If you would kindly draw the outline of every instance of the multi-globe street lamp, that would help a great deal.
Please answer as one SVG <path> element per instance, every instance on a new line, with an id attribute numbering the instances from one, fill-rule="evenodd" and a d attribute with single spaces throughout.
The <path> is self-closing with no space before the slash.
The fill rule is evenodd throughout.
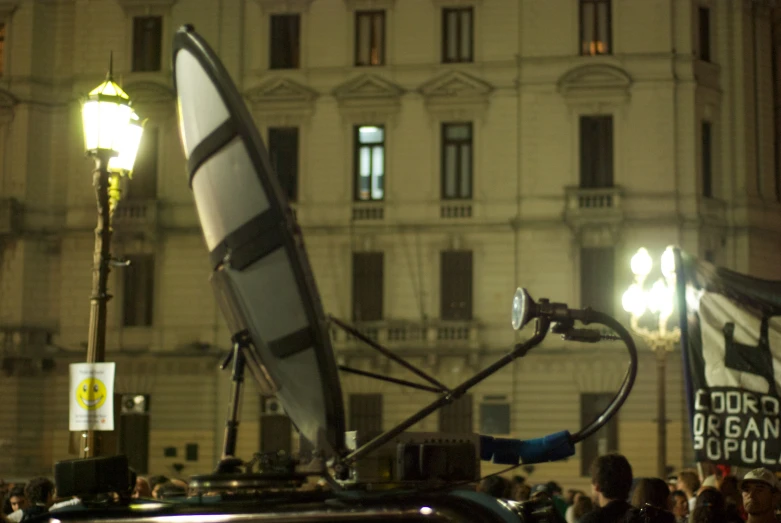
<path id="1" fill-rule="evenodd" d="M 635 280 L 623 294 L 622 303 L 624 310 L 630 314 L 631 329 L 644 340 L 656 356 L 657 368 L 657 476 L 665 479 L 667 472 L 667 452 L 666 439 L 667 435 L 666 416 L 666 368 L 667 354 L 673 351 L 680 340 L 680 330 L 676 327 L 668 327 L 675 308 L 675 256 L 672 248 L 668 247 L 661 256 L 660 271 L 661 275 L 652 282 L 653 260 L 648 250 L 641 247 L 632 258 L 630 264 Z M 641 319 L 654 320 L 648 323 L 651 327 L 641 326 Z"/>
<path id="2" fill-rule="evenodd" d="M 112 233 L 111 224 L 113 213 L 121 196 L 121 181 L 123 177 L 129 178 L 133 168 L 143 132 L 143 123 L 131 107 L 130 98 L 113 80 L 111 66 L 106 80 L 88 94 L 82 105 L 82 115 L 86 154 L 94 159 L 93 184 L 96 193 L 98 217 L 95 233 L 95 246 L 93 258 L 93 273 L 87 357 L 87 363 L 105 362 L 105 352 L 107 304 L 111 297 L 107 291 L 107 281 L 110 270 L 111 259 L 110 246 Z M 92 457 L 100 455 L 100 443 L 94 430 L 89 430 L 82 436 L 81 457 Z"/>

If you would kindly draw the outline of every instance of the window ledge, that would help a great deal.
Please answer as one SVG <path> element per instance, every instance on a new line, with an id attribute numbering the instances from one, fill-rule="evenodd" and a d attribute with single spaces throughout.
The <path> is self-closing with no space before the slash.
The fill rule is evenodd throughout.
<path id="1" fill-rule="evenodd" d="M 260 7 L 263 14 L 278 13 L 307 13 L 314 0 L 255 0 Z"/>
<path id="2" fill-rule="evenodd" d="M 478 6 L 482 4 L 484 0 L 432 0 L 433 5 L 437 8 L 459 7 L 463 7 Z"/>
<path id="3" fill-rule="evenodd" d="M 120 5 L 128 16 L 147 15 L 169 15 L 173 6 L 178 0 L 116 0 Z"/>
<path id="4" fill-rule="evenodd" d="M 395 6 L 396 0 L 344 0 L 347 9 L 351 11 L 374 10 L 390 10 Z"/>

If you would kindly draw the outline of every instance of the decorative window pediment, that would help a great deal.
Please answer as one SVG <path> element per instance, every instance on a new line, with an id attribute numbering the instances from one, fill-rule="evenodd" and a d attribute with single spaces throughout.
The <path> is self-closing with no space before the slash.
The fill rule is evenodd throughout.
<path id="1" fill-rule="evenodd" d="M 396 0 L 344 0 L 347 9 L 354 11 L 381 10 L 388 10 L 394 7 Z"/>
<path id="2" fill-rule="evenodd" d="M 148 15 L 168 15 L 177 0 L 115 0 L 121 5 L 127 16 Z"/>
<path id="3" fill-rule="evenodd" d="M 268 81 L 246 92 L 244 96 L 255 113 L 262 113 L 264 117 L 264 123 L 268 125 L 280 126 L 297 125 L 312 114 L 314 109 L 314 102 L 319 94 L 308 87 L 286 78 L 277 78 Z"/>
<path id="4" fill-rule="evenodd" d="M 255 0 L 264 14 L 275 13 L 303 13 L 308 11 L 311 5 L 314 0 Z"/>
<path id="5" fill-rule="evenodd" d="M 482 4 L 483 0 L 432 0 L 432 2 L 436 8 L 464 7 L 478 6 L 478 5 Z"/>
<path id="6" fill-rule="evenodd" d="M 440 116 L 446 119 L 472 119 L 480 116 L 487 108 L 489 96 L 493 88 L 489 83 L 459 71 L 450 71 L 422 85 L 419 90 L 424 98 L 428 110 L 437 113 L 447 113 Z"/>
<path id="7" fill-rule="evenodd" d="M 562 76 L 558 83 L 558 90 L 568 102 L 580 102 L 586 100 L 600 100 L 625 102 L 629 100 L 632 81 L 631 77 L 623 70 L 617 67 L 605 64 L 591 64 L 578 67 L 569 71 Z"/>
<path id="8" fill-rule="evenodd" d="M 130 97 L 132 105 L 142 119 L 147 118 L 153 121 L 160 121 L 172 116 L 174 110 L 175 94 L 172 88 L 167 85 L 149 81 L 142 81 L 128 84 L 123 87 Z"/>
<path id="9" fill-rule="evenodd" d="M 343 111 L 370 111 L 382 113 L 397 113 L 400 109 L 400 100 L 404 91 L 401 87 L 374 74 L 365 74 L 346 82 L 335 89 L 333 94 Z"/>

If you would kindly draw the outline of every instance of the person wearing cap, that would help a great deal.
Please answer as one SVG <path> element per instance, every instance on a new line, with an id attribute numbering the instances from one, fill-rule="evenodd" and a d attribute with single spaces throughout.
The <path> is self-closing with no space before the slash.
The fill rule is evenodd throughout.
<path id="1" fill-rule="evenodd" d="M 745 510 L 748 515 L 747 523 L 776 523 L 775 509 L 781 499 L 781 492 L 779 492 L 779 483 L 773 472 L 764 468 L 758 468 L 749 472 L 744 476 L 741 487 L 743 502 Z"/>

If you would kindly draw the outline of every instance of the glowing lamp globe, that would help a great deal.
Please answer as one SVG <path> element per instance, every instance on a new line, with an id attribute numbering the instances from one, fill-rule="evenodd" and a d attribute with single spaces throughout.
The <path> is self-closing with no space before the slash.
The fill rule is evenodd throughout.
<path id="1" fill-rule="evenodd" d="M 646 294 L 640 286 L 636 284 L 632 284 L 622 296 L 622 305 L 625 311 L 636 317 L 642 316 L 645 312 L 647 306 L 646 301 Z"/>
<path id="2" fill-rule="evenodd" d="M 122 142 L 128 133 L 127 128 L 131 118 L 132 112 L 129 97 L 110 77 L 90 92 L 82 108 L 82 115 L 86 150 L 88 154 L 107 153 L 117 156 L 122 150 Z"/>
<path id="3" fill-rule="evenodd" d="M 143 132 L 143 124 L 135 112 L 131 112 L 129 120 L 124 128 L 118 144 L 119 147 L 117 156 L 110 158 L 108 165 L 108 170 L 112 172 L 118 172 L 121 174 L 128 174 L 132 173 L 134 165 L 139 148 Z"/>
<path id="4" fill-rule="evenodd" d="M 676 271 L 674 251 L 672 247 L 667 247 L 663 253 L 661 259 L 661 270 L 663 275 L 668 278 L 675 276 L 675 269 Z"/>
<path id="5" fill-rule="evenodd" d="M 650 273 L 653 266 L 653 262 L 651 256 L 646 248 L 640 248 L 635 255 L 631 258 L 630 265 L 633 275 L 645 277 Z"/>

